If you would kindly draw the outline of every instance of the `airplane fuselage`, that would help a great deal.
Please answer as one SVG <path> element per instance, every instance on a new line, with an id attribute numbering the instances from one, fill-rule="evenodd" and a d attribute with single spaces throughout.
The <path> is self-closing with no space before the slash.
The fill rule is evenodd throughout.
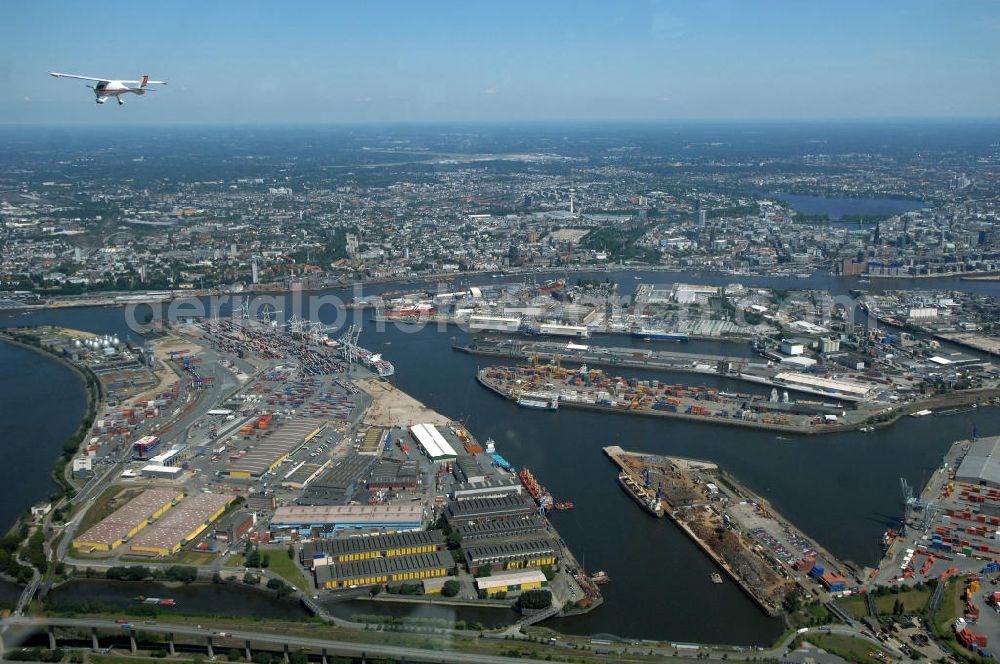
<path id="1" fill-rule="evenodd" d="M 101 104 L 105 102 L 108 97 L 115 97 L 118 101 L 122 105 L 121 95 L 129 93 L 140 95 L 145 93 L 144 89 L 131 87 L 119 81 L 100 81 L 93 88 L 96 98 L 97 103 Z"/>

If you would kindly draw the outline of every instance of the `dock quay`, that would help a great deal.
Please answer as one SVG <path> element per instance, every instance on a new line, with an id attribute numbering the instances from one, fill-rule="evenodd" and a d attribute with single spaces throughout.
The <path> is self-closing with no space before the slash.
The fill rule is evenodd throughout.
<path id="1" fill-rule="evenodd" d="M 814 434 L 839 431 L 858 426 L 868 415 L 867 411 L 835 408 L 829 405 L 811 401 L 783 402 L 757 395 L 720 392 L 715 388 L 691 385 L 668 385 L 659 381 L 609 376 L 600 370 L 582 367 L 578 370 L 569 370 L 553 365 L 531 366 L 493 366 L 480 369 L 476 375 L 480 384 L 506 399 L 527 407 L 545 400 L 547 410 L 574 408 L 613 413 L 674 418 L 800 434 Z"/>
<path id="2" fill-rule="evenodd" d="M 788 593 L 800 591 L 810 594 L 820 584 L 824 593 L 844 591 L 847 583 L 840 562 L 770 509 L 767 503 L 737 483 L 712 462 L 677 457 L 629 452 L 618 446 L 608 446 L 602 450 L 625 477 L 658 500 L 663 514 L 673 522 L 769 616 L 780 616 L 784 599 Z"/>
<path id="3" fill-rule="evenodd" d="M 634 368 L 716 375 L 727 375 L 732 366 L 747 364 L 748 358 L 741 357 L 623 347 L 608 347 L 589 345 L 574 342 L 566 343 L 552 341 L 489 337 L 476 337 L 468 345 L 453 345 L 454 350 L 475 355 L 512 358 L 522 360 L 528 360 L 535 356 L 548 362 L 557 358 L 562 362 L 583 363 L 596 366 Z"/>
<path id="4" fill-rule="evenodd" d="M 994 453 L 1000 454 L 1000 436 L 955 441 L 918 495 L 904 483 L 904 493 L 909 489 L 912 500 L 908 499 L 901 520 L 905 527 L 888 531 L 885 538 L 886 550 L 881 562 L 865 582 L 872 586 L 907 585 L 969 573 L 979 573 L 983 567 L 1000 562 L 1000 547 L 997 542 L 997 534 L 1000 530 L 1000 476 Z"/>
<path id="5" fill-rule="evenodd" d="M 818 380 L 814 377 L 804 377 L 798 372 L 788 371 L 779 364 L 758 358 L 622 347 L 605 347 L 573 342 L 566 343 L 540 340 L 478 337 L 466 345 L 452 345 L 453 350 L 474 355 L 563 364 L 583 365 L 709 375 L 747 383 L 822 397 L 826 401 L 854 403 L 869 400 L 881 386 Z"/>

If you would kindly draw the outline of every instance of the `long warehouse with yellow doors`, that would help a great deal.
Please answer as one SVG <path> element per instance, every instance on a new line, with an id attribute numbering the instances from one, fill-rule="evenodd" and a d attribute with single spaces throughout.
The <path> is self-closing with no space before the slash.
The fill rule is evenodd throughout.
<path id="1" fill-rule="evenodd" d="M 165 516 L 136 537 L 130 544 L 129 549 L 132 554 L 155 556 L 167 556 L 178 552 L 184 545 L 197 537 L 225 512 L 227 506 L 235 500 L 233 496 L 209 493 L 202 493 L 186 498 Z"/>
<path id="2" fill-rule="evenodd" d="M 474 574 L 483 568 L 488 568 L 494 571 L 532 567 L 539 567 L 556 564 L 558 556 L 549 538 L 518 541 L 511 541 L 494 544 L 477 545 L 463 548 L 469 571 Z"/>
<path id="3" fill-rule="evenodd" d="M 144 491 L 104 518 L 73 540 L 73 548 L 81 552 L 104 552 L 114 550 L 149 525 L 151 521 L 163 515 L 182 499 L 184 494 L 177 488 L 152 488 Z"/>
<path id="4" fill-rule="evenodd" d="M 500 593 L 516 592 L 540 588 L 548 583 L 544 573 L 538 569 L 522 569 L 495 573 L 485 577 L 479 577 L 475 579 L 476 590 L 490 596 Z"/>
<path id="5" fill-rule="evenodd" d="M 342 538 L 313 540 L 302 545 L 300 558 L 305 566 L 312 566 L 408 555 L 441 551 L 446 548 L 443 532 L 436 531 L 419 531 L 370 536 L 357 536 Z"/>
<path id="6" fill-rule="evenodd" d="M 299 418 L 279 424 L 275 429 L 267 429 L 260 439 L 253 444 L 253 448 L 245 455 L 238 459 L 233 460 L 226 472 L 230 477 L 241 477 L 246 478 L 259 477 L 276 467 L 293 452 L 322 432 L 326 425 L 324 420 L 316 418 Z"/>
<path id="7" fill-rule="evenodd" d="M 336 564 L 318 565 L 314 568 L 315 580 L 317 587 L 329 589 L 345 588 L 418 581 L 429 578 L 448 576 L 454 572 L 455 563 L 451 555 L 446 551 L 438 551 L 433 553 L 377 558 Z"/>

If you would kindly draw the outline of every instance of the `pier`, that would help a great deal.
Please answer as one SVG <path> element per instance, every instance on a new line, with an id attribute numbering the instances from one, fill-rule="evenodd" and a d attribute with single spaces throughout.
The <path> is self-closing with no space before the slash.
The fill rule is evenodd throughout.
<path id="1" fill-rule="evenodd" d="M 530 394 L 533 400 L 545 395 L 552 405 L 548 410 L 571 408 L 618 414 L 673 418 L 797 434 L 818 434 L 855 428 L 865 421 L 871 413 L 860 410 L 843 410 L 832 405 L 813 402 L 785 402 L 770 400 L 758 395 L 724 393 L 710 387 L 666 384 L 656 381 L 607 376 L 598 370 L 584 371 L 569 371 L 560 367 L 547 365 L 531 367 L 493 366 L 477 371 L 477 379 L 480 384 L 506 399 L 525 405 L 525 397 Z"/>
<path id="2" fill-rule="evenodd" d="M 608 446 L 602 449 L 616 466 L 638 486 L 650 493 L 655 486 L 663 514 L 671 520 L 769 616 L 779 616 L 786 594 L 800 588 L 808 593 L 820 583 L 835 589 L 845 583 L 841 563 L 770 509 L 767 503 L 728 477 L 712 462 L 676 457 L 628 452 L 617 446 Z M 818 568 L 824 576 L 818 580 L 811 577 Z"/>

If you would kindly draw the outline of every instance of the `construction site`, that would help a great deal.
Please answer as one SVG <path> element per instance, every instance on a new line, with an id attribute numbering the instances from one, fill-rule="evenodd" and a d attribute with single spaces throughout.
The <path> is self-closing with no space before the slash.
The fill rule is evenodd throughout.
<path id="1" fill-rule="evenodd" d="M 653 517 L 669 517 L 734 582 L 769 616 L 780 615 L 786 595 L 799 590 L 822 599 L 827 593 L 843 592 L 847 584 L 842 566 L 835 558 L 777 514 L 762 500 L 721 472 L 715 463 L 675 457 L 628 452 L 617 446 L 604 447 L 605 453 L 619 469 L 619 482 L 625 492 Z M 721 575 L 715 574 L 712 581 L 722 582 Z"/>

